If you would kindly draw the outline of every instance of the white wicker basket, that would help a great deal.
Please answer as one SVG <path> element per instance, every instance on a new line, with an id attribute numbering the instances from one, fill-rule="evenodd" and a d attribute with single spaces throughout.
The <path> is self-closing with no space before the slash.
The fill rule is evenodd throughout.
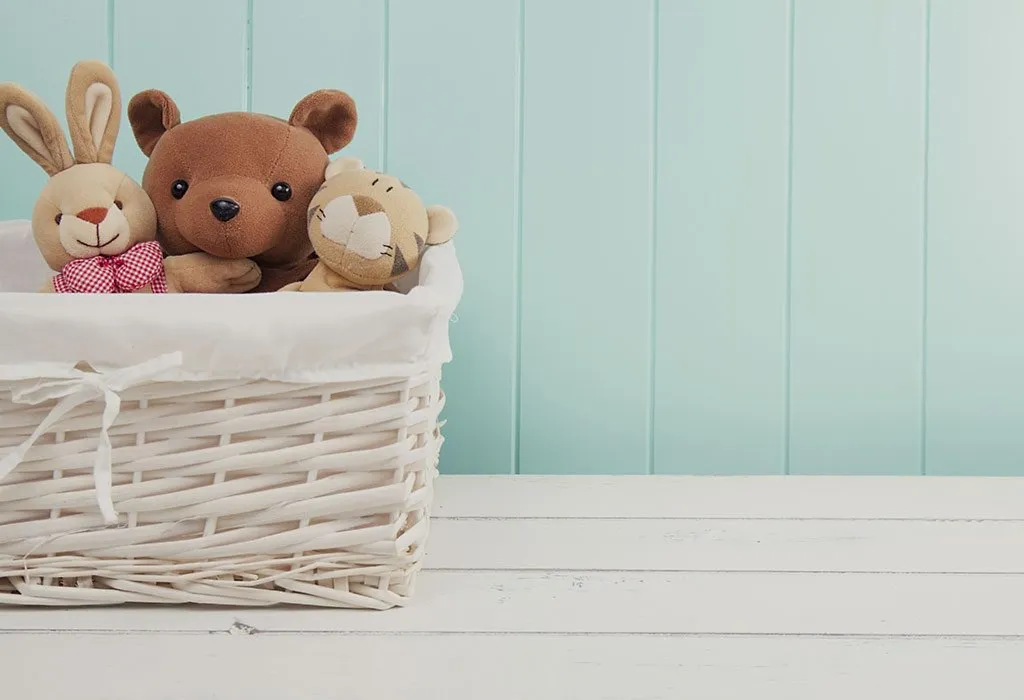
<path id="1" fill-rule="evenodd" d="M 190 603 L 255 606 L 283 604 L 384 609 L 409 602 L 423 557 L 441 439 L 438 416 L 443 406 L 439 368 L 451 358 L 446 328 L 463 289 L 454 249 L 446 244 L 425 254 L 418 284 L 408 294 L 199 296 L 166 294 L 159 297 L 19 294 L 0 286 L 0 578 L 0 605 L 100 605 L 133 603 Z M 22 258 L 18 288 L 31 289 L 39 280 L 24 269 L 46 272 L 32 257 L 26 222 L 0 224 L 0 259 Z"/>

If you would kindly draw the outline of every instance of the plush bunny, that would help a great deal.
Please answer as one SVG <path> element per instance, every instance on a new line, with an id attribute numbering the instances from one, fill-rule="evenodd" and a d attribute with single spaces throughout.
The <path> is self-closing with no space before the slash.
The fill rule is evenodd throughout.
<path id="1" fill-rule="evenodd" d="M 307 213 L 310 238 L 320 261 L 304 281 L 286 286 L 281 291 L 319 292 L 324 291 L 391 290 L 393 282 L 416 269 L 426 246 L 446 243 L 455 235 L 458 225 L 455 215 L 445 206 L 425 206 L 418 195 L 395 177 L 364 168 L 358 158 L 338 158 L 328 166 L 325 175 L 326 181 L 313 198 Z"/>
<path id="2" fill-rule="evenodd" d="M 21 149 L 51 176 L 34 207 L 32 225 L 34 238 L 46 263 L 57 273 L 41 291 L 64 293 L 106 293 L 188 291 L 228 291 L 237 278 L 244 278 L 251 265 L 234 271 L 212 288 L 190 289 L 188 282 L 197 268 L 213 267 L 218 263 L 196 254 L 178 262 L 178 269 L 165 269 L 161 247 L 156 241 L 156 213 L 151 200 L 138 184 L 111 164 L 121 116 L 121 97 L 116 77 L 106 65 L 97 61 L 85 61 L 75 64 L 66 90 L 66 110 L 74 157 L 56 117 L 36 95 L 13 83 L 0 85 L 0 126 Z M 251 287 L 260 280 L 257 272 Z"/>

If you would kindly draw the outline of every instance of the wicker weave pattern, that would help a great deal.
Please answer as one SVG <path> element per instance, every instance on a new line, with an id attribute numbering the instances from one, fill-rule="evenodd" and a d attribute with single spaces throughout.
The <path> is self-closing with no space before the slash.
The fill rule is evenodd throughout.
<path id="1" fill-rule="evenodd" d="M 195 603 L 244 606 L 285 604 L 383 609 L 404 604 L 412 593 L 429 525 L 429 508 L 441 441 L 438 418 L 444 402 L 439 371 L 407 379 L 316 386 L 244 381 L 147 383 L 122 392 L 120 413 L 110 432 L 113 449 L 113 499 L 121 515 L 118 527 L 103 527 L 91 474 L 103 402 L 89 402 L 73 410 L 31 448 L 22 464 L 0 484 L 0 604 L 41 605 L 93 605 L 135 603 Z M 26 439 L 54 405 L 25 406 L 8 401 L 11 387 L 0 383 L 0 456 Z"/>

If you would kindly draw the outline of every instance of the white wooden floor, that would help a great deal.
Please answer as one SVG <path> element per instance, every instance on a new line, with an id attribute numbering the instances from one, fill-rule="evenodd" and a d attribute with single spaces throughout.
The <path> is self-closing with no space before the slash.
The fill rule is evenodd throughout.
<path id="1" fill-rule="evenodd" d="M 0 610 L 0 685 L 3 697 L 182 700 L 216 699 L 287 700 L 390 698 L 501 700 L 583 699 L 668 700 L 775 698 L 1018 699 L 1024 697 L 1024 479 L 768 477 L 742 478 L 614 477 L 610 478 L 442 477 L 438 489 L 428 562 L 413 607 L 386 612 L 162 609 Z"/>

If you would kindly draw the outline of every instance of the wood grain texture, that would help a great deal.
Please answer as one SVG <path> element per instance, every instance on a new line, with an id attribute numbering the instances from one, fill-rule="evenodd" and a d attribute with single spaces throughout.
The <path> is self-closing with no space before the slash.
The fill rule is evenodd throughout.
<path id="1" fill-rule="evenodd" d="M 156 0 L 116 0 L 113 13 L 113 45 L 114 67 L 124 94 L 124 111 L 132 95 L 142 90 L 156 88 L 167 92 L 179 107 L 183 121 L 219 112 L 245 110 L 247 106 L 247 33 L 248 11 L 246 0 L 176 0 L 172 11 L 167 11 L 167 4 Z M 120 147 L 113 163 L 140 182 L 147 160 L 133 140 L 130 124 L 125 116 L 122 127 Z"/>
<path id="2" fill-rule="evenodd" d="M 908 474 L 921 472 L 922 337 L 925 156 L 925 0 L 838 0 L 826 3 L 798 0 L 795 5 L 791 254 L 790 410 L 790 473 Z"/>
<path id="3" fill-rule="evenodd" d="M 437 511 L 459 516 L 434 518 L 425 571 L 411 607 L 374 614 L 359 611 L 178 609 L 7 610 L 0 618 L 0 658 L 5 659 L 5 688 L 23 694 L 45 688 L 51 694 L 111 700 L 138 696 L 138 688 L 149 683 L 153 698 L 336 698 L 340 688 L 353 697 L 599 698 L 609 700 L 758 697 L 767 688 L 784 698 L 955 697 L 1015 698 L 1024 675 L 1018 660 L 1024 648 L 1024 612 L 1018 604 L 1023 529 L 1021 480 L 905 477 L 443 477 L 439 481 Z M 673 500 L 706 508 L 701 518 L 655 516 Z M 720 520 L 715 514 L 755 509 L 778 520 Z M 1008 516 L 1011 502 L 1018 517 L 1014 521 L 956 522 L 944 518 Z M 836 510 L 836 519 L 806 520 L 815 507 Z M 61 658 L 61 673 L 48 675 L 54 658 Z M 101 672 L 116 658 L 118 673 Z"/>
<path id="4" fill-rule="evenodd" d="M 455 239 L 465 280 L 465 292 L 450 333 L 455 361 L 445 369 L 446 423 L 441 468 L 444 472 L 507 473 L 514 472 L 516 380 L 516 302 L 518 291 L 518 193 L 519 0 L 492 0 L 484 4 L 473 0 L 390 0 L 387 167 L 419 193 L 427 203 L 451 206 L 461 227 Z"/>
<path id="5" fill-rule="evenodd" d="M 677 700 L 683 697 L 717 700 L 759 697 L 770 687 L 772 696 L 794 700 L 861 700 L 866 697 L 897 698 L 981 697 L 992 700 L 1010 700 L 1024 681 L 1024 668 L 1019 662 L 1024 646 L 1020 639 L 907 638 L 861 639 L 822 637 L 798 638 L 791 637 L 492 635 L 424 636 L 390 635 L 145 635 L 41 634 L 37 635 L 0 635 L 0 656 L 5 659 L 5 682 L 12 691 L 32 691 L 46 678 L 47 693 L 87 700 L 135 700 L 142 685 L 151 700 L 220 700 L 337 699 L 341 687 L 346 697 L 503 700 L 581 698 L 592 700 Z M 119 672 L 104 673 L 112 658 L 118 660 Z M 51 658 L 61 658 L 61 673 L 52 673 Z"/>
<path id="6" fill-rule="evenodd" d="M 530 518 L 751 519 L 1024 520 L 1024 480 L 1013 478 L 946 477 L 938 479 L 874 476 L 827 478 L 812 476 L 750 476 L 744 477 L 658 476 L 653 480 L 644 476 L 596 476 L 592 477 L 522 476 L 510 479 L 482 476 L 447 476 L 437 482 L 434 515 L 444 518 Z"/>
<path id="7" fill-rule="evenodd" d="M 614 473 L 647 472 L 649 460 L 650 359 L 653 168 L 653 7 L 650 0 L 605 0 L 599 12 L 583 12 L 573 0 L 526 2 L 522 230 L 520 465 L 521 473 Z"/>
<path id="8" fill-rule="evenodd" d="M 658 160 L 656 267 L 654 469 L 656 473 L 732 474 L 784 472 L 785 457 L 786 334 L 785 330 L 788 113 L 789 12 L 787 0 L 764 2 L 687 0 L 661 3 L 659 27 Z"/>
<path id="9" fill-rule="evenodd" d="M 359 120 L 355 138 L 341 153 L 358 157 L 370 168 L 379 168 L 382 162 L 384 124 L 382 109 L 385 81 L 385 4 L 377 0 L 305 0 L 293 3 L 283 3 L 273 0 L 253 0 L 252 35 L 252 110 L 286 119 L 297 102 L 310 92 L 326 88 L 344 90 L 356 101 Z"/>
<path id="10" fill-rule="evenodd" d="M 1024 241 L 1021 204 L 1024 187 L 1024 91 L 1019 55 L 1024 24 L 1024 4 L 1010 0 L 932 1 L 931 24 L 930 136 L 927 365 L 927 472 L 933 474 L 1024 475 L 1024 469 L 1024 327 L 1016 320 L 1024 303 Z"/>
<path id="11" fill-rule="evenodd" d="M 0 0 L 0 82 L 14 81 L 39 96 L 56 116 L 66 134 L 65 92 L 71 69 L 77 61 L 85 59 L 108 60 L 107 0 L 77 0 L 73 4 L 62 0 L 35 0 L 27 3 L 14 0 Z M 0 219 L 30 219 L 33 208 L 48 177 L 42 169 L 16 146 L 6 135 L 0 132 L 0 162 L 3 174 L 0 180 Z M 118 151 L 135 149 L 129 133 L 126 139 L 123 133 L 118 145 Z"/>
<path id="12" fill-rule="evenodd" d="M 1003 522 L 816 520 L 587 519 L 552 519 L 438 519 L 433 522 L 426 566 L 432 569 L 459 570 L 487 569 L 491 570 L 678 571 L 747 571 L 958 573 L 1024 573 L 1024 521 Z"/>
<path id="13" fill-rule="evenodd" d="M 212 632 L 227 630 L 239 622 L 263 632 L 457 634 L 467 633 L 544 634 L 720 634 L 988 636 L 1024 636 L 1024 607 L 1007 603 L 1019 597 L 1021 575 L 965 575 L 842 573 L 616 572 L 560 571 L 424 571 L 417 583 L 416 604 L 379 616 L 361 611 L 339 611 L 330 615 L 315 609 L 252 609 L 246 610 L 164 609 L 56 609 L 46 614 L 29 611 L 5 611 L 0 628 L 7 631 L 85 630 Z"/>

